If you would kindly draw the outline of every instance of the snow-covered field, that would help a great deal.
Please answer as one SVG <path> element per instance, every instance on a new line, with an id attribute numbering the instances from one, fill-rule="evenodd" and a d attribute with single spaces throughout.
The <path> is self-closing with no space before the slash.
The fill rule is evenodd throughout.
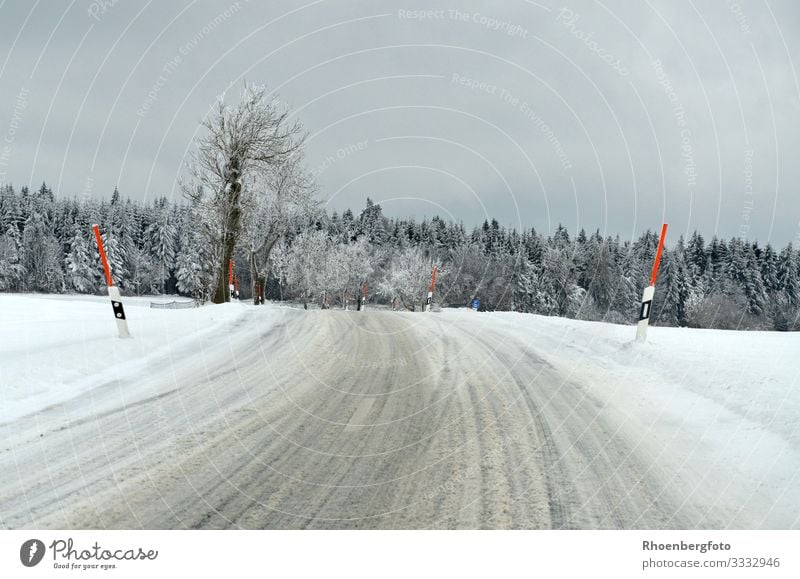
<path id="1" fill-rule="evenodd" d="M 51 468 L 50 483 L 42 485 L 24 475 L 6 475 L 0 519 L 8 526 L 26 525 L 131 527 L 236 526 L 247 528 L 310 526 L 441 527 L 671 527 L 800 528 L 800 333 L 740 332 L 650 327 L 647 344 L 634 343 L 635 327 L 517 314 L 445 310 L 437 313 L 308 311 L 274 305 L 258 308 L 242 303 L 183 310 L 150 310 L 151 297 L 125 300 L 132 340 L 118 340 L 107 297 L 0 295 L 0 428 L 8 436 L 8 448 L 0 449 L 0 464 L 21 473 Z M 80 463 L 100 464 L 90 472 L 68 456 L 77 438 L 103 435 L 104 455 L 82 454 Z M 97 506 L 118 503 L 122 492 L 128 511 Z M 78 480 L 59 480 L 72 467 Z M 155 501 L 167 502 L 169 510 L 149 507 Z M 220 491 L 220 476 L 231 486 Z M 80 503 L 82 492 L 94 503 Z M 52 500 L 65 501 L 55 512 Z"/>
<path id="2" fill-rule="evenodd" d="M 219 335 L 221 327 L 232 324 L 246 312 L 240 304 L 177 310 L 151 309 L 150 302 L 164 303 L 175 299 L 169 296 L 129 297 L 124 299 L 125 311 L 133 338 L 125 341 L 118 338 L 109 298 L 102 296 L 15 294 L 0 294 L 0 424 L 84 394 L 99 386 L 137 376 L 140 391 L 128 390 L 131 401 L 146 393 L 148 371 L 167 365 L 176 358 L 195 355 L 209 336 Z"/>

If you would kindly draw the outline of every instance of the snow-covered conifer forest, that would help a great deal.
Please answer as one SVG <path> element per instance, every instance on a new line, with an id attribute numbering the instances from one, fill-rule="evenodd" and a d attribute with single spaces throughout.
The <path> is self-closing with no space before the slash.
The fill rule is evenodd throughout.
<path id="1" fill-rule="evenodd" d="M 625 323 L 635 322 L 642 290 L 647 283 L 658 240 L 655 232 L 647 231 L 634 241 L 582 231 L 575 234 L 560 225 L 549 236 L 532 229 L 517 231 L 492 220 L 472 229 L 437 217 L 418 220 L 385 216 L 379 204 L 370 201 L 359 211 L 330 212 L 310 203 L 285 220 L 286 230 L 275 241 L 264 271 L 267 299 L 298 300 L 325 307 L 342 307 L 345 301 L 353 304 L 363 282 L 368 282 L 368 300 L 407 309 L 421 308 L 433 263 L 438 266 L 437 301 L 444 306 L 465 306 L 476 296 L 484 309 L 526 312 Z M 0 290 L 8 292 L 101 293 L 105 283 L 90 225 L 100 223 L 115 280 L 125 295 L 176 293 L 204 301 L 212 298 L 219 259 L 203 231 L 197 207 L 188 201 L 157 198 L 146 203 L 125 198 L 116 189 L 108 199 L 81 199 L 55 194 L 44 182 L 39 188 L 3 186 L 0 199 Z M 659 276 L 653 322 L 661 325 L 722 328 L 794 330 L 800 326 L 797 322 L 800 283 L 798 251 L 790 244 L 782 249 L 742 239 L 706 239 L 698 232 L 685 239 L 681 237 L 668 244 Z M 239 244 L 234 254 L 235 271 L 243 299 L 253 298 L 250 248 L 259 244 L 255 241 Z M 257 224 L 270 217 L 255 210 L 244 218 Z"/>

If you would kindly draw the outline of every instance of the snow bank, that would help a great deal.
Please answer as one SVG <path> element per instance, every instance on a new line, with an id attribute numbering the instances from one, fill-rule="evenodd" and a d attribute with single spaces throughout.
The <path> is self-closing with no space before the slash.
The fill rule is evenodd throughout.
<path id="1" fill-rule="evenodd" d="M 800 333 L 752 332 L 650 327 L 647 343 L 635 343 L 636 327 L 514 313 L 477 313 L 458 311 L 444 314 L 456 323 L 483 324 L 487 328 L 521 340 L 563 374 L 568 382 L 578 386 L 602 404 L 599 413 L 616 416 L 621 435 L 650 452 L 653 468 L 670 473 L 666 484 L 681 490 L 689 501 L 701 496 L 710 509 L 721 506 L 733 516 L 741 510 L 758 513 L 759 528 L 784 528 L 796 526 L 800 521 L 794 519 L 800 497 Z"/>
<path id="2" fill-rule="evenodd" d="M 577 378 L 597 378 L 599 371 L 619 385 L 628 384 L 640 388 L 659 387 L 667 391 L 686 390 L 771 430 L 775 430 L 788 440 L 800 444 L 800 390 L 800 333 L 729 331 L 680 328 L 649 327 L 647 343 L 635 343 L 636 327 L 514 313 L 492 313 L 491 325 L 531 344 L 537 352 L 546 355 Z"/>
<path id="3" fill-rule="evenodd" d="M 218 334 L 222 327 L 232 324 L 247 311 L 246 305 L 236 303 L 182 310 L 149 309 L 150 301 L 165 301 L 160 297 L 125 298 L 124 302 L 132 339 L 118 339 L 109 298 L 100 296 L 8 294 L 0 294 L 0 424 L 68 400 L 100 386 L 132 377 L 145 375 L 148 369 L 191 354 L 203 339 Z M 136 392 L 129 392 L 130 398 L 136 398 Z"/>

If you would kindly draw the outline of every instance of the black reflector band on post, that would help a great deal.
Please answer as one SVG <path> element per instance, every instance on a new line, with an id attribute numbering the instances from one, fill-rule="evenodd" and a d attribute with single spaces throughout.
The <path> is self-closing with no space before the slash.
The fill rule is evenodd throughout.
<path id="1" fill-rule="evenodd" d="M 649 319 L 650 315 L 652 300 L 649 300 L 642 303 L 639 320 Z"/>
<path id="2" fill-rule="evenodd" d="M 122 301 L 112 300 L 112 306 L 115 318 L 119 319 L 124 320 L 126 319 L 122 303 Z"/>

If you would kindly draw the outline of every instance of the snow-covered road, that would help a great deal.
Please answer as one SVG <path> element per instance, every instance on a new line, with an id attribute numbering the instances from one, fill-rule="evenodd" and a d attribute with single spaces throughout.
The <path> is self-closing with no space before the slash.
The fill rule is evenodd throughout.
<path id="1" fill-rule="evenodd" d="M 78 396 L 0 426 L 0 526 L 14 528 L 800 528 L 800 453 L 789 407 L 789 425 L 752 416 L 710 395 L 704 396 L 668 377 L 660 384 L 637 371 L 653 353 L 652 346 L 619 348 L 601 359 L 587 354 L 594 329 L 619 327 L 573 322 L 561 327 L 536 316 L 497 316 L 465 312 L 421 313 L 314 311 L 272 307 L 248 308 L 247 315 L 236 316 L 186 347 L 156 359 L 147 372 L 120 375 Z M 526 332 L 518 329 L 521 322 L 538 328 Z M 617 361 L 628 358 L 634 366 L 621 368 Z M 619 329 L 632 337 L 634 328 Z"/>

